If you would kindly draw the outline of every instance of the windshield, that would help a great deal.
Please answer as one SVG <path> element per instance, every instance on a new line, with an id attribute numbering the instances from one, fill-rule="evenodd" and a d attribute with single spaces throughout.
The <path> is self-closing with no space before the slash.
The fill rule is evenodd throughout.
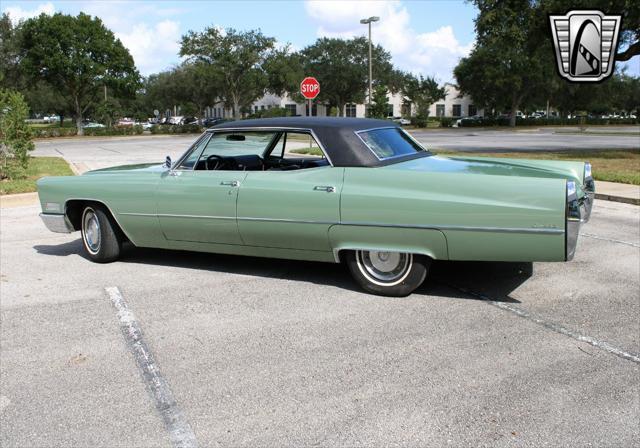
<path id="1" fill-rule="evenodd" d="M 398 157 L 412 155 L 417 153 L 428 152 L 400 128 L 383 128 L 377 129 L 361 131 L 357 133 L 358 135 L 369 148 L 374 153 L 378 159 L 383 160 Z"/>

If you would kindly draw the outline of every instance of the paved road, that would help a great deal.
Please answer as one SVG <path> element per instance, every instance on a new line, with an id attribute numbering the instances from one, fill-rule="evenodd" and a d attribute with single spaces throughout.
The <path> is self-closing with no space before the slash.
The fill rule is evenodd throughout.
<path id="1" fill-rule="evenodd" d="M 429 148 L 465 151 L 486 150 L 506 151 L 513 150 L 526 151 L 571 150 L 622 149 L 640 149 L 640 127 L 635 126 L 621 128 L 588 128 L 586 133 L 581 133 L 579 129 L 561 128 L 520 129 L 515 131 L 493 130 L 476 130 L 472 128 L 464 128 L 447 130 L 421 131 L 412 132 L 415 138 Z"/>
<path id="2" fill-rule="evenodd" d="M 568 263 L 505 264 L 487 263 L 438 263 L 424 287 L 406 299 L 372 297 L 357 290 L 342 266 L 166 251 L 129 249 L 123 261 L 105 265 L 91 263 L 80 254 L 80 236 L 49 233 L 39 221 L 37 206 L 0 209 L 1 279 L 0 446 L 168 446 L 192 435 L 200 446 L 589 446 L 633 447 L 640 438 L 640 335 L 637 327 L 640 317 L 640 207 L 596 201 L 591 223 L 584 227 L 575 261 Z M 157 369 L 141 374 L 143 348 Z M 143 332 L 139 347 L 131 345 L 131 324 Z M 174 416 L 171 435 L 166 431 L 162 416 Z"/>
<path id="3" fill-rule="evenodd" d="M 551 129 L 516 131 L 505 131 L 462 129 L 424 131 L 414 131 L 413 135 L 429 148 L 469 151 L 476 149 L 512 150 L 593 149 L 640 149 L 640 127 L 626 127 L 621 130 L 616 128 L 619 133 L 624 131 L 624 135 L 580 135 L 564 133 L 560 134 Z M 43 140 L 36 142 L 35 156 L 62 156 L 77 167 L 81 172 L 91 169 L 102 168 L 116 164 L 141 163 L 157 161 L 161 164 L 167 155 L 175 159 L 181 155 L 197 137 L 193 135 L 181 136 L 143 136 L 114 138 L 59 139 Z M 627 134 L 638 131 L 638 136 Z"/>

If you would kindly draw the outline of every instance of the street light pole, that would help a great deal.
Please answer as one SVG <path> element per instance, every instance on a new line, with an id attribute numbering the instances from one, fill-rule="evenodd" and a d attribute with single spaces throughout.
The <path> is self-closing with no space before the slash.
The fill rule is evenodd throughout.
<path id="1" fill-rule="evenodd" d="M 361 19 L 360 22 L 362 24 L 367 24 L 368 26 L 369 55 L 369 90 L 368 103 L 371 107 L 372 93 L 372 50 L 371 27 L 371 23 L 379 21 L 379 17 L 373 16 L 366 19 Z"/>

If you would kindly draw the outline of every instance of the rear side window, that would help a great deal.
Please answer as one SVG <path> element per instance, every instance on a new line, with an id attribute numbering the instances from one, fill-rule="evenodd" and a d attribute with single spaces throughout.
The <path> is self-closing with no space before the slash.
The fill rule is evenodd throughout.
<path id="1" fill-rule="evenodd" d="M 410 155 L 427 151 L 408 136 L 405 132 L 398 128 L 384 128 L 379 129 L 360 131 L 357 134 L 375 155 L 381 160 Z"/>

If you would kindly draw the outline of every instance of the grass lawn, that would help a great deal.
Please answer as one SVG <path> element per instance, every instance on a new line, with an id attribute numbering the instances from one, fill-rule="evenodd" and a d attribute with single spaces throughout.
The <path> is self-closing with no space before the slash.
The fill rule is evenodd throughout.
<path id="1" fill-rule="evenodd" d="M 29 126 L 33 128 L 61 128 L 59 127 L 69 128 L 76 127 L 76 125 L 74 121 L 69 119 L 65 119 L 63 126 L 60 126 L 60 122 L 46 123 L 29 123 Z"/>
<path id="2" fill-rule="evenodd" d="M 299 154 L 304 154 L 318 156 L 323 156 L 323 152 L 321 151 L 319 147 L 314 147 L 309 148 L 297 149 L 295 149 L 288 152 Z"/>
<path id="3" fill-rule="evenodd" d="M 583 151 L 521 152 L 498 153 L 494 152 L 468 152 L 433 150 L 434 153 L 447 156 L 465 156 L 504 157 L 509 158 L 584 161 L 592 163 L 593 176 L 597 180 L 640 185 L 640 150 Z"/>
<path id="4" fill-rule="evenodd" d="M 0 195 L 32 192 L 36 191 L 36 186 L 35 182 L 40 178 L 46 176 L 68 176 L 74 174 L 65 160 L 59 157 L 32 157 L 29 162 L 29 166 L 27 170 L 27 177 L 23 179 L 10 180 L 6 179 L 0 181 Z"/>
<path id="5" fill-rule="evenodd" d="M 581 151 L 529 152 L 510 152 L 506 153 L 488 152 L 469 152 L 438 150 L 433 150 L 434 153 L 445 156 L 490 157 L 498 157 L 528 159 L 562 160 L 573 161 L 587 161 L 591 163 L 594 177 L 597 180 L 640 185 L 640 150 Z M 318 148 L 305 149 L 291 151 L 296 153 L 316 155 L 323 155 Z"/>

